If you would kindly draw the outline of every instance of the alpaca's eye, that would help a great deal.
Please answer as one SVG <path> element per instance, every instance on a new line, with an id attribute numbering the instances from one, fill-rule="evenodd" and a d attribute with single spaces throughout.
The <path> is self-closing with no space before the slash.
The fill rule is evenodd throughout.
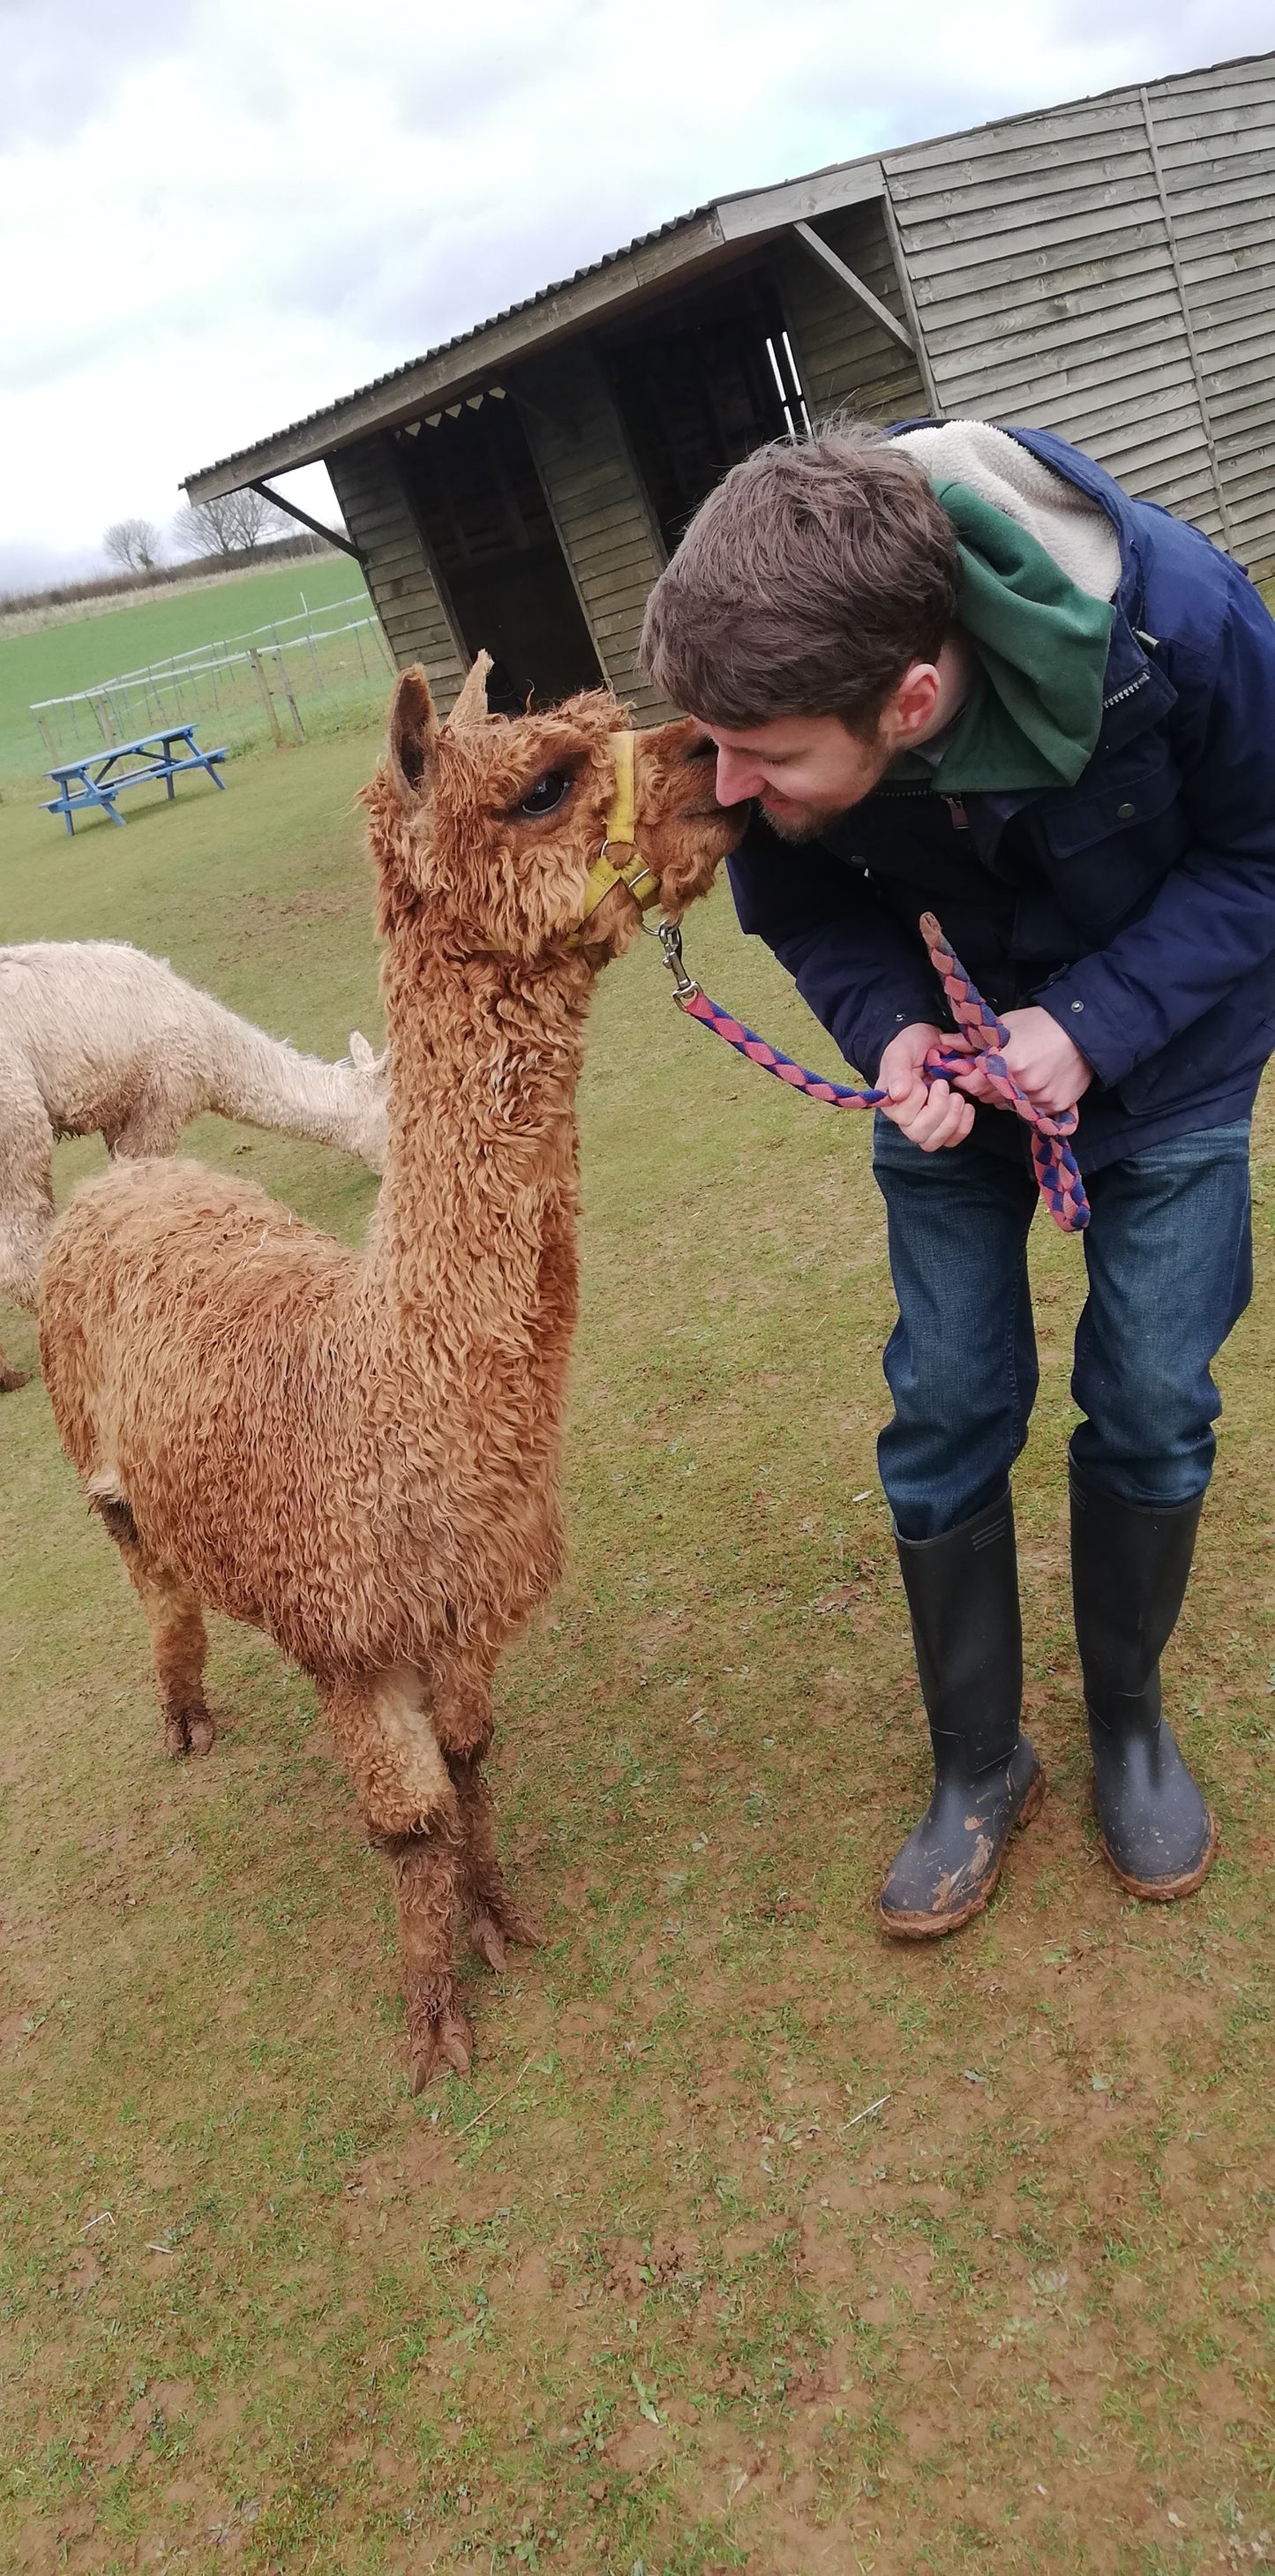
<path id="1" fill-rule="evenodd" d="M 573 783 L 569 774 L 560 770 L 552 770 L 542 774 L 519 804 L 517 810 L 520 814 L 531 817 L 541 817 L 554 811 L 562 802 Z"/>

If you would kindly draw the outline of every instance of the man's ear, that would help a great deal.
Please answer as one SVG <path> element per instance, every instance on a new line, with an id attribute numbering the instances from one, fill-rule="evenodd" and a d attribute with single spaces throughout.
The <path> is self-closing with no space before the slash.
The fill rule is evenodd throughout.
<path id="1" fill-rule="evenodd" d="M 933 717 L 940 693 L 940 676 L 936 665 L 917 661 L 909 665 L 882 711 L 891 741 L 896 745 L 902 745 L 917 738 Z"/>
<path id="2" fill-rule="evenodd" d="M 439 729 L 427 678 L 421 666 L 412 666 L 400 676 L 391 702 L 388 733 L 388 758 L 391 777 L 405 803 L 418 803 L 429 787 L 437 751 Z"/>

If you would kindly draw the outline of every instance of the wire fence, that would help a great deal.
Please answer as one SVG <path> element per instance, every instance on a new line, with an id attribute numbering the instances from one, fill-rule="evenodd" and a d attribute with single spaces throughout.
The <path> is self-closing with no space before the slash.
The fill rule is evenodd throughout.
<path id="1" fill-rule="evenodd" d="M 301 591 L 303 610 L 243 634 L 198 646 L 70 694 L 33 703 L 29 710 L 53 766 L 160 731 L 167 724 L 211 720 L 230 748 L 243 749 L 268 738 L 279 744 L 334 730 L 383 704 L 387 677 L 397 669 L 365 591 L 311 611 Z"/>

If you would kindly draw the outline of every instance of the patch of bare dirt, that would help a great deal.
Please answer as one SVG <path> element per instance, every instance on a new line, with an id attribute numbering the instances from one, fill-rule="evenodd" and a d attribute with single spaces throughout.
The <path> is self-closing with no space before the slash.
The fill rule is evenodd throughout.
<path id="1" fill-rule="evenodd" d="M 303 923 L 343 920 L 362 911 L 358 889 L 356 885 L 349 895 L 305 889 L 284 897 L 256 890 L 241 895 L 237 909 L 253 920 Z"/>
<path id="2" fill-rule="evenodd" d="M 652 2288 L 663 2287 L 674 2280 L 694 2278 L 700 2266 L 701 2252 L 699 2239 L 693 2235 L 675 2239 L 654 2238 L 646 2248 L 630 2239 L 621 2241 L 611 2249 L 604 2287 L 633 2302 Z"/>

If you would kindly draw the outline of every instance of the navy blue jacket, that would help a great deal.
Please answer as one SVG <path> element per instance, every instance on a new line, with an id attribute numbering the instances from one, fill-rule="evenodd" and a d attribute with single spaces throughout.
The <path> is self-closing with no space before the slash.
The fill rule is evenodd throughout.
<path id="1" fill-rule="evenodd" d="M 1174 1135 L 1223 1124 L 1247 1114 L 1275 1035 L 1275 624 L 1244 570 L 1158 506 L 1131 499 L 1100 466 L 1050 432 L 1014 429 L 1010 434 L 1103 507 L 1119 534 L 1122 567 L 1097 749 L 1072 788 L 946 797 L 927 786 L 880 786 L 807 845 L 782 843 L 757 812 L 728 867 L 741 926 L 766 940 L 849 1062 L 874 1080 L 883 1048 L 902 1026 L 921 1019 L 951 1025 L 915 925 L 930 908 L 976 983 L 1000 1010 L 1035 1001 L 1051 1012 L 1088 1059 L 1097 1080 L 1082 1098 L 1077 1153 L 1087 1170 Z M 987 1109 L 977 1124 L 988 1144 L 1021 1151 L 1018 1122 Z"/>

